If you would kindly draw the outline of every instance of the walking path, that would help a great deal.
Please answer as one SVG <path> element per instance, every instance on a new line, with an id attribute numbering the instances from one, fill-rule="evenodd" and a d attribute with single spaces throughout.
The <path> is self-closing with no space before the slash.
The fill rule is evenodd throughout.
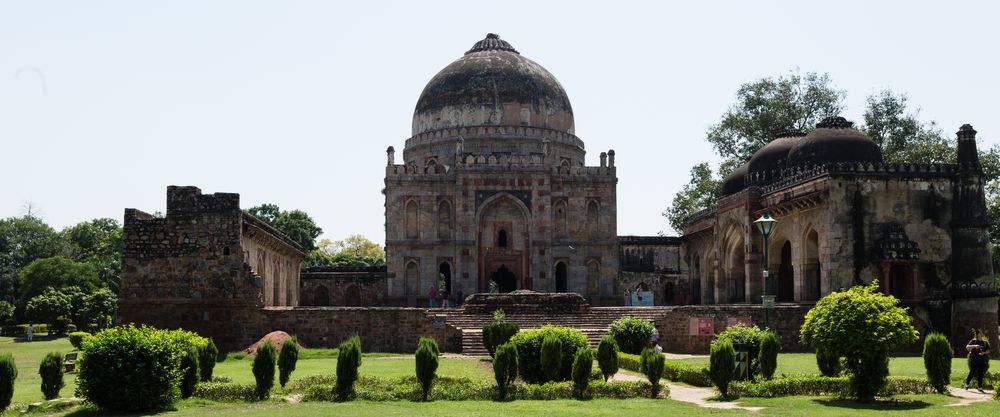
<path id="1" fill-rule="evenodd" d="M 703 408 L 726 409 L 739 409 L 751 411 L 759 411 L 764 407 L 758 407 L 742 406 L 735 402 L 729 401 L 709 401 L 708 399 L 717 395 L 714 390 L 706 388 L 695 387 L 679 384 L 664 380 L 661 381 L 670 389 L 669 398 L 679 401 L 691 403 Z M 645 381 L 645 378 L 624 372 L 619 371 L 613 378 L 617 380 L 630 381 Z"/>
<path id="2" fill-rule="evenodd" d="M 966 406 L 974 403 L 983 402 L 991 400 L 992 393 L 988 391 L 985 393 L 981 393 L 975 390 L 967 390 L 953 387 L 949 387 L 950 394 L 961 399 L 960 401 L 952 404 L 948 404 L 945 406 Z"/>

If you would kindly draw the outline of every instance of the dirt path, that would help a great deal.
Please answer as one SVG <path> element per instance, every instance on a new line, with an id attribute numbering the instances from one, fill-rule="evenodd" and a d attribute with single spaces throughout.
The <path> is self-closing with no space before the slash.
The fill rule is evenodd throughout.
<path id="1" fill-rule="evenodd" d="M 742 406 L 735 402 L 725 401 L 709 401 L 708 399 L 717 395 L 715 391 L 711 389 L 683 385 L 663 380 L 664 384 L 670 388 L 669 398 L 679 401 L 691 403 L 701 407 L 719 409 L 739 409 L 751 411 L 759 411 L 764 407 L 756 407 Z M 645 378 L 624 372 L 619 372 L 613 378 L 617 380 L 632 381 L 645 381 Z"/>
<path id="2" fill-rule="evenodd" d="M 950 394 L 961 399 L 958 403 L 948 404 L 945 406 L 966 406 L 970 404 L 992 400 L 991 399 L 992 392 L 988 391 L 985 393 L 981 393 L 975 390 L 966 390 L 958 388 L 949 387 Z"/>

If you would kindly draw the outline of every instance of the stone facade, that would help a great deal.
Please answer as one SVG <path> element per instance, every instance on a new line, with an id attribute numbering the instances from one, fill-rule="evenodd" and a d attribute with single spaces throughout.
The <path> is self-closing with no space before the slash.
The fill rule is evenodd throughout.
<path id="1" fill-rule="evenodd" d="M 997 293 L 994 285 L 977 152 L 961 157 L 961 146 L 975 147 L 974 132 L 968 124 L 959 133 L 960 153 L 959 164 L 884 164 L 879 153 L 872 161 L 825 160 L 822 152 L 812 154 L 814 161 L 767 171 L 743 171 L 743 178 L 727 179 L 729 194 L 719 199 L 713 208 L 691 217 L 683 229 L 682 255 L 687 265 L 689 288 L 697 288 L 693 304 L 759 303 L 764 292 L 764 239 L 752 223 L 766 212 L 779 221 L 767 244 L 770 294 L 775 295 L 778 303 L 810 305 L 828 293 L 857 284 L 868 284 L 877 279 L 884 292 L 896 296 L 910 310 L 916 328 L 923 333 L 933 330 L 950 334 L 957 351 L 961 351 L 971 327 L 991 329 L 997 328 Z M 791 140 L 785 144 L 809 142 L 810 136 Z M 834 129 L 853 131 L 848 125 Z"/>
<path id="2" fill-rule="evenodd" d="M 689 286 L 689 280 L 683 279 L 684 265 L 680 256 L 681 242 L 678 237 L 658 236 L 620 236 L 619 241 L 619 249 L 620 269 L 617 287 L 621 293 L 627 288 L 631 291 L 639 290 L 652 292 L 654 305 L 668 305 L 689 304 L 691 299 L 691 290 Z"/>
<path id="3" fill-rule="evenodd" d="M 574 135 L 571 106 L 557 80 L 540 66 L 526 58 L 492 34 L 433 78 L 421 95 L 413 119 L 413 136 L 406 140 L 402 163 L 396 163 L 394 148 L 388 148 L 385 184 L 386 245 L 389 297 L 410 305 L 422 305 L 440 276 L 450 293 L 488 292 L 492 281 L 503 292 L 522 289 L 551 292 L 578 292 L 597 304 L 617 293 L 618 256 L 616 214 L 616 170 L 613 151 L 601 154 L 600 166 L 585 166 L 584 142 Z"/>
<path id="4" fill-rule="evenodd" d="M 371 306 L 385 306 L 389 305 L 387 286 L 387 278 L 386 267 L 353 268 L 312 268 L 304 270 L 301 275 L 300 298 L 300 306 L 343 306 L 348 307 Z"/>

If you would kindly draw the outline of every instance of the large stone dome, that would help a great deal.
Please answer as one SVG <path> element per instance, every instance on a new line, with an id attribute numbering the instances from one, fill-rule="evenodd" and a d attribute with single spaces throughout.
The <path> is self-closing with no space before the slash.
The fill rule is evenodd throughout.
<path id="1" fill-rule="evenodd" d="M 828 162 L 882 162 L 881 148 L 870 138 L 862 132 L 854 128 L 852 123 L 841 117 L 827 117 L 802 139 L 796 141 L 795 145 L 788 151 L 788 165 L 795 165 Z"/>
<path id="2" fill-rule="evenodd" d="M 412 125 L 412 135 L 448 128 L 479 126 L 521 126 L 551 129 L 574 134 L 574 120 L 571 105 L 566 93 L 556 78 L 540 65 L 521 55 L 509 44 L 494 34 L 488 34 L 486 38 L 478 42 L 463 56 L 443 69 L 431 79 L 424 89 L 416 105 Z"/>

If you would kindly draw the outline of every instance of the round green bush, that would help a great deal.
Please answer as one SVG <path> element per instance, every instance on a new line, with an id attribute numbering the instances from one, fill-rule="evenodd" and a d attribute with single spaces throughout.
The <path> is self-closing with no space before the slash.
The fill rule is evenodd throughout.
<path id="1" fill-rule="evenodd" d="M 729 386 L 734 377 L 735 367 L 735 351 L 731 343 L 727 340 L 716 340 L 711 345 L 709 374 L 713 383 L 719 390 L 721 395 L 725 398 L 729 398 Z"/>
<path id="2" fill-rule="evenodd" d="M 427 401 L 431 389 L 434 381 L 439 363 L 439 349 L 435 340 L 431 338 L 425 338 L 421 337 L 419 341 L 415 354 L 416 375 L 421 385 L 423 401 Z"/>
<path id="3" fill-rule="evenodd" d="M 194 392 L 198 383 L 200 370 L 199 363 L 199 347 L 189 346 L 186 353 L 182 358 L 181 365 L 183 375 L 180 386 L 181 398 L 189 398 Z"/>
<path id="4" fill-rule="evenodd" d="M 656 398 L 660 391 L 660 380 L 663 374 L 665 366 L 665 358 L 656 348 L 645 348 L 641 354 L 640 371 L 646 376 L 651 385 L 651 398 Z"/>
<path id="5" fill-rule="evenodd" d="M 182 378 L 181 360 L 190 346 L 201 347 L 208 341 L 191 332 L 180 330 L 161 330 L 145 326 L 137 327 L 128 325 L 106 329 L 82 341 L 82 359 L 79 363 L 79 372 L 77 378 L 77 394 L 102 409 L 116 412 L 156 410 L 171 405 L 179 392 L 179 384 Z"/>
<path id="6" fill-rule="evenodd" d="M 63 355 L 59 352 L 49 352 L 42 360 L 39 367 L 39 374 L 41 377 L 41 390 L 46 401 L 58 398 L 60 390 L 64 387 L 64 380 Z"/>
<path id="7" fill-rule="evenodd" d="M 500 321 L 494 321 L 483 326 L 482 335 L 484 345 L 491 357 L 494 356 L 497 347 L 508 342 L 512 336 L 519 332 L 519 324 L 500 319 Z"/>
<path id="8" fill-rule="evenodd" d="M 546 379 L 541 360 L 542 342 L 546 336 L 554 336 L 560 340 L 561 346 L 561 362 L 559 366 L 559 381 L 570 380 L 572 365 L 575 352 L 580 348 L 589 346 L 587 337 L 581 331 L 571 328 L 546 325 L 541 328 L 522 331 L 513 336 L 510 342 L 517 346 L 519 369 L 519 374 L 524 381 L 530 383 L 544 383 Z"/>
<path id="9" fill-rule="evenodd" d="M 353 336 L 339 346 L 336 373 L 336 383 L 337 397 L 342 401 L 348 400 L 354 392 L 354 384 L 357 380 L 359 375 L 358 370 L 361 364 L 362 357 L 361 352 L 361 344 L 358 336 Z"/>
<path id="10" fill-rule="evenodd" d="M 576 352 L 574 361 L 572 367 L 572 378 L 574 385 L 575 395 L 579 398 L 583 398 L 588 386 L 593 366 L 593 351 L 588 347 L 582 347 Z"/>
<path id="11" fill-rule="evenodd" d="M 627 316 L 614 321 L 609 328 L 609 333 L 615 340 L 620 350 L 625 353 L 634 354 L 640 354 L 642 350 L 651 345 L 654 328 L 654 324 L 650 321 L 636 317 L 631 316 Z"/>
<path id="12" fill-rule="evenodd" d="M 770 380 L 773 376 L 777 367 L 777 360 L 778 354 L 781 349 L 781 345 L 779 337 L 772 330 L 767 330 L 762 333 L 760 340 L 760 345 L 758 359 L 761 373 L 764 379 Z"/>
<path id="13" fill-rule="evenodd" d="M 618 347 L 614 338 L 610 335 L 605 335 L 601 340 L 598 346 L 597 353 L 597 357 L 598 363 L 605 381 L 606 382 L 614 375 L 618 372 Z"/>
<path id="14" fill-rule="evenodd" d="M 831 353 L 826 350 L 821 348 L 817 348 L 816 353 L 816 359 L 818 367 L 822 375 L 828 377 L 834 377 L 840 374 L 842 365 L 840 356 L 835 353 Z"/>
<path id="15" fill-rule="evenodd" d="M 278 356 L 279 382 L 283 389 L 289 380 L 291 374 L 295 369 L 299 354 L 299 349 L 297 339 L 296 337 L 292 337 L 283 344 Z"/>
<path id="16" fill-rule="evenodd" d="M 952 350 L 948 338 L 943 334 L 936 332 L 932 332 L 927 335 L 925 339 L 922 353 L 928 381 L 937 392 L 943 394 L 947 392 L 950 381 L 952 358 Z"/>
<path id="17" fill-rule="evenodd" d="M 898 298 L 883 295 L 876 280 L 867 286 L 856 286 L 846 290 L 834 292 L 822 298 L 807 314 L 800 331 L 800 338 L 803 343 L 845 358 L 843 363 L 849 372 L 850 389 L 848 394 L 857 401 L 871 402 L 886 383 L 889 352 L 916 341 L 918 335 L 905 308 L 900 307 Z"/>
<path id="18" fill-rule="evenodd" d="M 562 347 L 559 338 L 554 335 L 549 335 L 543 338 L 540 356 L 541 364 L 543 370 L 547 381 L 556 381 L 560 380 L 560 367 L 562 360 Z"/>
<path id="19" fill-rule="evenodd" d="M 254 376 L 256 385 L 255 393 L 258 399 L 267 399 L 274 384 L 276 353 L 274 345 L 269 340 L 258 347 L 253 363 L 252 371 Z"/>
<path id="20" fill-rule="evenodd" d="M 493 365 L 494 373 L 498 388 L 500 400 L 505 400 L 507 396 L 508 388 L 516 379 L 518 374 L 518 362 L 517 349 L 515 345 L 511 343 L 505 343 L 496 349 Z"/>
<path id="21" fill-rule="evenodd" d="M 73 332 L 69 333 L 68 338 L 71 344 L 75 350 L 81 350 L 81 344 L 83 340 L 92 335 L 89 333 L 76 331 L 78 332 Z"/>
<path id="22" fill-rule="evenodd" d="M 199 373 L 202 381 L 211 381 L 214 373 L 214 367 L 218 358 L 219 352 L 213 340 L 209 339 L 199 350 L 199 356 L 198 361 L 200 369 Z"/>
<path id="23" fill-rule="evenodd" d="M 16 365 L 12 356 L 10 353 L 0 353 L 0 413 L 10 405 L 14 390 L 14 383 L 18 374 Z"/>

